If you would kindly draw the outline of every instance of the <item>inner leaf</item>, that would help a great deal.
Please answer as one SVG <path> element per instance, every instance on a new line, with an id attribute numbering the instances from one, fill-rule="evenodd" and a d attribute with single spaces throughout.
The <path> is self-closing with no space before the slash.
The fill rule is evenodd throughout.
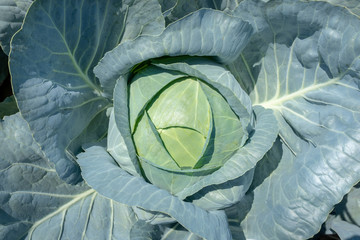
<path id="1" fill-rule="evenodd" d="M 160 166 L 172 169 L 180 169 L 173 160 L 167 151 L 163 144 L 161 139 L 148 116 L 145 112 L 139 123 L 137 128 L 133 136 L 137 151 L 138 155 Z"/>
<path id="2" fill-rule="evenodd" d="M 202 134 L 192 129 L 179 127 L 170 127 L 172 128 L 163 129 L 159 131 L 161 137 L 167 150 L 179 166 L 181 168 L 193 168 L 201 156 L 201 155 L 206 139 Z"/>
<path id="3" fill-rule="evenodd" d="M 176 82 L 171 86 L 162 92 L 149 109 L 148 112 L 151 119 L 157 129 L 161 129 L 171 127 L 184 127 L 194 129 L 206 137 L 210 126 L 210 106 L 206 97 L 198 81 L 194 78 L 190 78 Z"/>
<path id="4" fill-rule="evenodd" d="M 179 78 L 184 77 L 184 75 L 177 72 L 171 71 L 165 71 L 152 65 L 148 66 L 146 64 L 144 69 L 138 70 L 138 73 L 134 77 L 130 86 L 129 96 L 130 96 L 129 102 L 130 114 L 130 124 L 132 132 L 134 132 L 136 122 L 139 116 L 148 103 L 159 91 L 173 81 Z"/>

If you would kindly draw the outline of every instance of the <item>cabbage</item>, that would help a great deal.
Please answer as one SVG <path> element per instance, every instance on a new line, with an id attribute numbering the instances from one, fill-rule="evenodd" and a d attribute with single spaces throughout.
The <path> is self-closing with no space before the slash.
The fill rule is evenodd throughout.
<path id="1" fill-rule="evenodd" d="M 17 114 L 5 113 L 0 125 L 0 239 L 289 239 L 307 239 L 318 233 L 325 221 L 325 228 L 346 237 L 360 235 L 358 223 L 333 216 L 340 213 L 331 210 L 346 195 L 360 179 L 360 36 L 359 3 L 350 0 L 304 1 L 279 0 L 275 1 L 191 1 L 183 0 L 159 1 L 155 0 L 103 1 L 78 0 L 50 1 L 46 0 L 26 1 L 7 0 L 0 4 L 0 44 L 8 58 L 14 97 L 19 110 Z"/>

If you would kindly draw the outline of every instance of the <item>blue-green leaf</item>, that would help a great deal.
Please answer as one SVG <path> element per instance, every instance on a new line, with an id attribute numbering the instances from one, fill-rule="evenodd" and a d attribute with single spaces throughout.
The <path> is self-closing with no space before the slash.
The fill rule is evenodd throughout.
<path id="1" fill-rule="evenodd" d="M 222 10 L 226 8 L 230 1 L 226 0 L 159 0 L 160 3 L 168 24 L 184 17 L 185 16 L 202 8 L 209 8 L 218 10 Z"/>
<path id="2" fill-rule="evenodd" d="M 150 224 L 145 221 L 139 220 L 141 221 L 137 221 L 132 228 L 130 234 L 130 239 L 133 240 L 145 240 L 160 239 L 162 234 L 162 232 L 159 227 L 159 225 L 154 225 Z"/>
<path id="3" fill-rule="evenodd" d="M 350 192 L 346 195 L 344 197 L 340 203 L 336 205 L 334 209 L 329 216 L 324 225 L 325 227 L 326 233 L 332 233 L 336 232 L 341 239 L 356 239 L 356 237 L 360 237 L 360 204 L 359 200 L 360 194 L 359 184 L 358 184 L 352 188 Z"/>
<path id="4" fill-rule="evenodd" d="M 215 56 L 225 63 L 235 59 L 248 42 L 252 33 L 252 28 L 248 23 L 218 11 L 204 9 L 196 12 L 168 26 L 160 36 L 141 36 L 132 41 L 128 41 L 121 44 L 106 54 L 104 57 L 94 69 L 95 74 L 100 80 L 101 84 L 105 90 L 106 95 L 111 96 L 117 79 L 122 75 L 128 73 L 133 66 L 148 59 L 155 58 L 167 55 L 170 56 L 189 55 L 208 56 Z M 222 22 L 221 26 L 217 23 Z"/>
<path id="5" fill-rule="evenodd" d="M 55 239 L 130 239 L 130 232 L 136 220 L 133 210 L 127 206 L 113 201 L 100 195 L 84 184 L 68 185 L 59 178 L 52 164 L 45 157 L 34 140 L 26 121 L 21 118 L 19 113 L 5 118 L 0 123 L 0 179 L 1 183 L 0 188 L 0 239 L 7 239 Z"/>
<path id="6" fill-rule="evenodd" d="M 132 0 L 131 6 L 127 9 L 126 16 L 125 32 L 122 38 L 122 41 L 130 40 L 134 39 L 140 35 L 157 35 L 161 33 L 165 28 L 165 20 L 163 16 L 161 11 L 161 7 L 157 0 L 149 0 L 145 1 L 139 0 Z"/>
<path id="7" fill-rule="evenodd" d="M 82 174 L 86 182 L 101 194 L 116 201 L 133 206 L 137 206 L 150 211 L 156 211 L 167 214 L 175 219 L 188 230 L 200 236 L 210 240 L 215 239 L 230 239 L 226 217 L 223 211 L 209 212 L 202 209 L 190 203 L 182 201 L 165 190 L 160 189 L 153 185 L 148 183 L 142 178 L 132 176 L 118 166 L 104 148 L 95 146 L 87 149 L 85 152 L 78 155 L 79 159 L 79 163 L 82 169 Z"/>
<path id="8" fill-rule="evenodd" d="M 336 205 L 334 211 L 333 209 L 333 214 L 350 223 L 360 226 L 360 201 L 359 203 L 360 195 L 360 186 L 358 183 L 356 186 L 352 188 L 350 192 L 346 195 L 340 203 Z"/>
<path id="9" fill-rule="evenodd" d="M 28 122 L 36 140 L 41 146 L 48 158 L 56 164 L 56 168 L 61 177 L 69 182 L 79 181 L 80 177 L 79 169 L 74 156 L 78 152 L 71 152 L 68 147 L 86 128 L 95 117 L 109 105 L 109 101 L 101 96 L 101 88 L 93 73 L 92 69 L 105 52 L 117 45 L 123 33 L 123 22 L 126 7 L 121 2 L 112 0 L 104 1 L 44 1 L 40 0 L 32 4 L 28 12 L 21 31 L 16 34 L 13 40 L 10 64 L 14 91 L 21 113 Z M 115 21 L 113 17 L 118 13 L 118 17 Z"/>
<path id="10" fill-rule="evenodd" d="M 337 219 L 332 221 L 331 220 L 330 225 L 331 229 L 335 231 L 338 236 L 339 236 L 341 240 L 355 240 L 359 238 L 360 238 L 360 227 L 350 223 L 342 220 Z"/>
<path id="11" fill-rule="evenodd" d="M 230 11 L 236 8 L 242 0 L 200 0 L 202 1 L 196 0 L 158 0 L 161 5 L 163 14 L 166 18 L 166 23 L 168 24 L 182 18 L 183 17 L 202 8 L 209 8 L 224 11 Z"/>
<path id="12" fill-rule="evenodd" d="M 136 1 L 125 2 L 112 0 L 102 1 L 48 1 L 40 0 L 32 4 L 26 16 L 22 29 L 17 33 L 12 42 L 12 50 L 10 64 L 14 91 L 21 113 L 28 122 L 34 134 L 35 139 L 41 146 L 48 158 L 56 164 L 56 168 L 61 177 L 71 184 L 79 181 L 81 177 L 75 156 L 81 147 L 83 136 L 93 136 L 98 134 L 86 133 L 88 131 L 95 131 L 92 126 L 102 126 L 101 112 L 111 105 L 111 100 L 102 96 L 102 89 L 93 72 L 93 68 L 104 54 L 123 41 L 131 39 L 142 33 L 152 32 L 158 34 L 163 31 L 164 23 L 159 4 L 155 0 L 146 2 Z M 98 140 L 91 137 L 86 141 L 93 141 Z M 153 13 L 146 16 L 146 12 Z"/>
<path id="13" fill-rule="evenodd" d="M 138 163 L 136 158 L 132 157 L 130 157 L 127 146 L 125 142 L 125 140 L 120 131 L 119 131 L 115 122 L 115 120 L 114 111 L 113 108 L 109 109 L 111 111 L 110 115 L 109 124 L 107 143 L 107 149 L 119 166 L 131 174 L 135 176 L 140 176 L 140 171 Z"/>
<path id="14" fill-rule="evenodd" d="M 0 45 L 3 51 L 8 55 L 10 51 L 10 41 L 12 37 L 20 28 L 23 22 L 26 13 L 29 7 L 33 1 L 31 0 L 3 0 L 0 4 Z"/>
<path id="15" fill-rule="evenodd" d="M 280 127 L 280 139 L 262 161 L 269 164 L 259 164 L 255 173 L 253 187 L 254 191 L 248 194 L 252 197 L 247 214 L 241 224 L 246 238 L 265 239 L 278 238 L 306 239 L 317 233 L 331 210 L 360 178 L 360 93 L 359 89 L 360 67 L 360 22 L 358 17 L 350 14 L 346 9 L 321 2 L 297 2 L 291 1 L 260 3 L 245 0 L 236 11 L 238 15 L 256 25 L 256 33 L 237 61 L 229 65 L 230 69 L 251 98 L 253 103 L 274 110 Z M 247 14 L 242 12 L 254 12 L 254 18 Z M 246 211 L 243 205 L 240 211 Z"/>
<path id="16" fill-rule="evenodd" d="M 320 1 L 327 2 L 335 6 L 338 6 L 346 8 L 350 13 L 358 16 L 359 18 L 360 16 L 360 2 L 356 0 L 306 0 L 309 1 Z"/>
<path id="17" fill-rule="evenodd" d="M 178 223 L 176 223 L 166 228 L 165 229 L 163 235 L 161 239 L 162 240 L 185 240 L 183 239 L 192 240 L 201 240 L 204 238 L 199 237 L 193 233 L 192 233 L 188 231 Z"/>
<path id="18" fill-rule="evenodd" d="M 117 82 L 114 91 L 114 118 L 115 124 L 113 131 L 118 131 L 118 135 L 121 140 L 121 154 L 127 157 L 123 161 L 134 170 L 138 173 L 131 171 L 129 172 L 133 174 L 138 176 L 141 175 L 141 172 L 137 157 L 136 150 L 134 145 L 129 122 L 130 120 L 129 116 L 128 95 L 128 84 L 124 77 L 121 77 Z M 109 143 L 116 139 L 108 139 Z M 111 143 L 111 145 L 116 145 L 116 143 Z M 128 156 L 132 162 L 130 164 Z M 119 165 L 122 166 L 122 164 Z"/>

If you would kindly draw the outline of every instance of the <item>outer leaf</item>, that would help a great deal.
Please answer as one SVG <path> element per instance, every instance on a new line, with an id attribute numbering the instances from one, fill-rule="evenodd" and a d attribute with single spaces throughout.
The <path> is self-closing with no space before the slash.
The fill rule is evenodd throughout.
<path id="1" fill-rule="evenodd" d="M 160 57 L 165 55 L 170 56 L 187 55 L 214 56 L 218 57 L 221 61 L 228 62 L 236 58 L 249 40 L 252 30 L 249 24 L 238 19 L 220 12 L 206 9 L 207 10 L 200 10 L 168 26 L 164 32 L 158 36 L 143 36 L 131 41 L 125 42 L 109 52 L 105 56 L 94 70 L 95 74 L 100 80 L 106 94 L 111 96 L 117 79 L 122 75 L 128 73 L 133 66 L 148 59 Z M 219 22 L 223 23 L 221 28 Z"/>
<path id="2" fill-rule="evenodd" d="M 173 9 L 176 5 L 177 4 L 177 0 L 158 0 L 161 6 L 161 11 L 162 9 L 163 14 L 165 17 L 170 14 Z"/>
<path id="3" fill-rule="evenodd" d="M 208 181 L 210 178 L 210 185 L 206 186 L 198 192 L 193 195 L 186 198 L 186 200 L 191 202 L 196 205 L 204 209 L 211 210 L 222 209 L 231 206 L 235 203 L 239 202 L 244 196 L 251 184 L 251 180 L 253 179 L 254 171 L 250 170 L 238 178 L 219 184 L 212 184 L 215 182 L 220 180 L 215 180 L 210 177 L 207 177 Z M 193 190 L 191 186 L 187 188 Z M 195 188 L 199 186 L 198 184 Z"/>
<path id="4" fill-rule="evenodd" d="M 135 216 L 131 208 L 98 195 L 94 190 L 83 184 L 77 185 L 68 185 L 59 178 L 52 163 L 48 162 L 33 139 L 27 123 L 18 114 L 4 118 L 0 125 L 0 178 L 1 183 L 0 190 L 0 239 L 21 239 L 27 236 L 27 239 L 94 239 L 129 239 L 131 229 L 135 221 Z"/>
<path id="5" fill-rule="evenodd" d="M 158 225 L 152 225 L 140 220 L 141 221 L 137 221 L 132 228 L 130 235 L 130 239 L 133 240 L 141 240 L 150 239 L 148 240 L 156 239 L 160 239 L 162 234 L 162 233 L 160 230 Z"/>
<path id="6" fill-rule="evenodd" d="M 276 152 L 269 161 L 279 162 L 278 166 L 268 171 L 263 169 L 255 173 L 254 179 L 263 179 L 253 186 L 254 191 L 250 209 L 241 225 L 247 238 L 264 239 L 280 239 L 284 238 L 301 239 L 310 237 L 317 232 L 331 210 L 360 178 L 360 151 L 360 96 L 359 87 L 360 57 L 359 18 L 350 14 L 344 9 L 324 3 L 304 3 L 289 1 L 282 3 L 255 4 L 251 1 L 247 1 L 238 8 L 238 13 L 253 11 L 256 17 L 248 19 L 257 26 L 257 33 L 238 60 L 231 64 L 230 68 L 241 84 L 248 92 L 254 103 L 275 110 L 280 127 L 281 144 L 276 146 Z"/>
<path id="7" fill-rule="evenodd" d="M 164 14 L 166 17 L 167 23 L 170 23 L 182 18 L 185 16 L 202 8 L 209 8 L 218 10 L 222 10 L 225 8 L 227 1 L 221 0 L 200 0 L 202 1 L 196 0 L 191 0 L 193 1 L 187 0 L 159 0 L 160 4 L 161 4 L 163 9 L 161 9 L 165 12 Z"/>
<path id="8" fill-rule="evenodd" d="M 337 219 L 333 219 L 330 223 L 329 222 L 331 229 L 335 231 L 340 238 L 340 239 L 345 240 L 355 240 L 359 238 L 360 236 L 360 227 L 345 221 Z"/>
<path id="9" fill-rule="evenodd" d="M 346 195 L 342 201 L 342 202 L 335 206 L 335 210 L 334 208 L 333 213 L 334 214 L 341 219 L 353 224 L 360 226 L 360 201 L 359 203 L 360 195 L 360 185 L 358 184 L 357 186 L 353 187 L 351 191 Z"/>
<path id="10" fill-rule="evenodd" d="M 114 115 L 116 127 L 119 132 L 124 143 L 122 147 L 127 153 L 123 156 L 128 156 L 131 160 L 132 164 L 136 171 L 137 175 L 141 176 L 141 173 L 132 136 L 129 122 L 130 120 L 129 116 L 128 93 L 128 84 L 124 77 L 121 77 L 117 82 L 114 91 Z M 113 141 L 115 139 L 109 139 L 109 141 Z"/>
<path id="11" fill-rule="evenodd" d="M 41 146 L 47 156 L 56 164 L 56 168 L 61 177 L 72 183 L 80 180 L 79 168 L 74 159 L 77 152 L 73 153 L 67 147 L 84 131 L 94 117 L 108 106 L 109 101 L 100 96 L 101 90 L 92 71 L 93 67 L 107 50 L 112 49 L 120 40 L 123 33 L 124 7 L 121 2 L 111 0 L 105 1 L 46 1 L 38 0 L 30 8 L 21 31 L 15 36 L 12 45 L 13 49 L 10 62 L 14 93 L 23 116 L 28 121 L 36 140 Z M 114 21 L 113 16 L 119 12 L 119 17 Z"/>
<path id="12" fill-rule="evenodd" d="M 356 186 L 352 188 L 350 192 L 346 195 L 344 197 L 340 203 L 336 205 L 334 209 L 329 216 L 325 223 L 325 227 L 326 233 L 332 233 L 336 232 L 340 237 L 342 239 L 356 239 L 356 237 L 360 237 L 360 206 L 359 199 L 360 191 L 358 183 Z"/>
<path id="13" fill-rule="evenodd" d="M 167 25 L 168 24 L 175 21 L 193 12 L 202 8 L 210 8 L 218 10 L 225 11 L 232 10 L 236 8 L 242 0 L 204 0 L 200 1 L 196 0 L 159 0 L 162 8 L 163 13 L 166 18 Z"/>
<path id="14" fill-rule="evenodd" d="M 127 9 L 126 18 L 125 31 L 121 41 L 131 40 L 134 39 L 140 35 L 158 35 L 164 30 L 165 26 L 165 20 L 163 16 L 161 11 L 161 7 L 157 0 L 149 0 L 145 1 L 139 0 L 133 0 L 131 6 Z"/>
<path id="15" fill-rule="evenodd" d="M 165 190 L 160 189 L 153 185 L 146 182 L 142 178 L 131 176 L 125 171 L 118 167 L 106 150 L 100 147 L 91 147 L 83 153 L 79 155 L 79 163 L 81 166 L 84 180 L 100 193 L 109 198 L 122 203 L 143 208 L 152 211 L 158 211 L 169 215 L 177 220 L 182 225 L 190 231 L 209 240 L 216 239 L 231 239 L 228 230 L 227 221 L 224 212 L 208 212 L 190 203 L 184 202 L 173 196 Z"/>
<path id="16" fill-rule="evenodd" d="M 33 4 L 28 13 L 21 31 L 17 34 L 12 43 L 13 49 L 11 56 L 11 70 L 15 95 L 23 116 L 29 123 L 35 138 L 51 161 L 55 162 L 57 170 L 62 178 L 69 182 L 73 183 L 80 180 L 79 168 L 75 160 L 75 156 L 80 148 L 83 139 L 80 135 L 93 136 L 97 134 L 83 133 L 90 130 L 89 125 L 103 125 L 93 121 L 100 121 L 101 117 L 96 117 L 109 106 L 110 101 L 101 96 L 102 90 L 92 71 L 94 66 L 105 53 L 116 46 L 125 35 L 127 39 L 138 36 L 143 31 L 150 31 L 161 32 L 164 26 L 160 23 L 162 18 L 159 4 L 155 1 L 148 1 L 144 6 L 138 1 L 129 1 L 125 3 L 113 0 L 101 1 L 52 1 L 40 0 Z M 153 13 L 145 18 L 140 12 L 127 18 L 129 12 L 133 12 L 140 8 Z M 93 141 L 97 139 L 90 138 L 85 141 Z M 155 23 L 153 17 L 157 19 Z"/>
<path id="17" fill-rule="evenodd" d="M 112 108 L 108 110 L 112 111 L 111 112 L 110 116 L 107 143 L 107 149 L 119 166 L 131 174 L 135 176 L 140 176 L 140 172 L 137 160 L 136 158 L 131 158 L 128 152 L 128 149 L 126 143 L 125 145 L 125 140 L 118 129 L 115 122 L 115 118 L 113 108 Z"/>
<path id="18" fill-rule="evenodd" d="M 318 1 L 327 2 L 335 6 L 340 6 L 345 8 L 351 13 L 360 17 L 360 5 L 359 1 L 355 0 L 306 0 L 309 1 Z"/>
<path id="19" fill-rule="evenodd" d="M 162 237 L 161 240 L 185 240 L 183 239 L 192 240 L 201 240 L 203 239 L 188 231 L 184 228 L 178 223 L 176 223 L 172 225 L 174 226 L 166 227 L 166 228 Z"/>
<path id="20" fill-rule="evenodd" d="M 29 7 L 33 1 L 31 0 L 3 0 L 0 4 L 0 45 L 5 53 L 9 56 L 10 48 L 10 41 L 15 32 L 19 30 L 23 22 L 26 13 Z"/>
<path id="21" fill-rule="evenodd" d="M 232 205 L 234 206 L 225 209 L 226 214 L 228 219 L 229 225 L 229 227 L 231 231 L 233 240 L 244 240 L 245 238 L 244 234 L 240 226 L 241 219 L 243 218 L 239 217 L 247 213 L 246 211 L 242 210 L 240 211 L 237 205 Z M 244 199 L 243 197 L 241 201 L 242 202 L 246 202 L 248 195 L 245 195 Z"/>
<path id="22" fill-rule="evenodd" d="M 177 221 L 168 215 L 160 212 L 157 212 L 145 210 L 143 208 L 134 206 L 136 207 L 132 207 L 138 218 L 138 219 L 143 220 L 152 225 L 171 224 L 176 222 Z"/>

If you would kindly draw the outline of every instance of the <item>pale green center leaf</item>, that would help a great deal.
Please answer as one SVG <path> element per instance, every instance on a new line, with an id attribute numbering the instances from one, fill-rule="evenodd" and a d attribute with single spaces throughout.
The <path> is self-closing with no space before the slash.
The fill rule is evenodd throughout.
<path id="1" fill-rule="evenodd" d="M 163 129 L 159 131 L 162 139 L 166 148 L 170 154 L 176 162 L 181 168 L 193 168 L 201 156 L 202 152 L 206 139 L 203 135 L 196 131 L 192 129 L 179 127 L 170 127 L 172 128 Z"/>
<path id="2" fill-rule="evenodd" d="M 130 86 L 130 98 L 129 102 L 130 112 L 130 124 L 132 132 L 135 130 L 136 121 L 138 117 L 147 104 L 160 90 L 173 81 L 179 78 L 184 77 L 184 75 L 177 72 L 171 71 L 165 71 L 156 67 L 152 66 L 148 66 L 135 75 Z"/>
<path id="3" fill-rule="evenodd" d="M 241 146 L 245 133 L 242 127 L 239 119 L 232 110 L 229 105 L 223 97 L 216 91 L 206 84 L 201 83 L 201 86 L 206 95 L 212 111 L 214 123 L 214 131 L 209 141 L 211 142 L 210 146 L 204 154 L 202 162 L 207 162 L 211 165 L 220 166 L 226 162 L 234 153 Z M 210 160 L 206 159 L 210 158 Z"/>
<path id="4" fill-rule="evenodd" d="M 137 151 L 138 155 L 158 165 L 171 169 L 179 169 L 179 168 L 168 153 L 162 142 L 158 133 L 152 124 L 146 112 L 141 119 L 133 136 Z"/>
<path id="5" fill-rule="evenodd" d="M 152 105 L 148 111 L 150 117 L 157 129 L 172 127 L 184 127 L 194 129 L 201 133 L 203 136 L 207 136 L 210 124 L 210 115 L 211 113 L 210 106 L 206 97 L 200 86 L 199 82 L 193 78 L 188 78 L 184 80 L 176 82 L 171 86 L 162 92 Z"/>

